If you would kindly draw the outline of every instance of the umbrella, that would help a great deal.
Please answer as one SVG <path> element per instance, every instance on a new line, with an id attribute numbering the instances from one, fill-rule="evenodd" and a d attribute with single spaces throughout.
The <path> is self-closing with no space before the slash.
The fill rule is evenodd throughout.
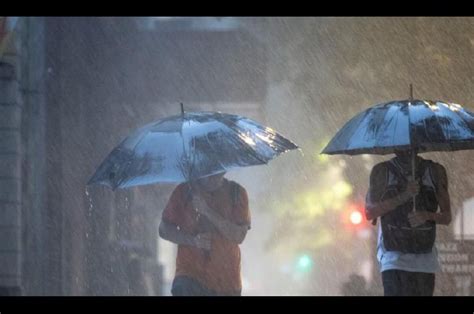
<path id="1" fill-rule="evenodd" d="M 185 112 L 181 106 L 182 111 L 181 115 L 172 116 L 146 125 L 136 130 L 121 142 L 107 157 L 98 168 L 87 184 L 102 184 L 114 189 L 161 182 L 178 183 L 228 171 L 234 168 L 265 164 L 283 152 L 298 148 L 295 144 L 273 130 L 245 117 L 217 112 Z"/>
<path id="2" fill-rule="evenodd" d="M 349 155 L 368 154 L 378 154 L 382 155 L 393 153 L 397 150 L 413 150 L 417 152 L 444 151 L 454 151 L 474 148 L 474 114 L 464 109 L 461 105 L 442 101 L 418 100 L 399 100 L 376 105 L 358 114 L 344 125 L 324 149 L 322 154 L 345 154 Z"/>
<path id="3" fill-rule="evenodd" d="M 358 114 L 345 124 L 323 150 L 321 154 L 345 154 L 349 155 L 366 154 L 377 154 L 381 155 L 393 153 L 398 150 L 411 150 L 413 158 L 412 163 L 412 173 L 415 178 L 415 157 L 416 153 L 435 151 L 450 151 L 474 149 L 474 114 L 464 109 L 461 105 L 449 102 L 413 99 L 412 88 L 410 84 L 410 99 L 393 101 L 376 105 Z"/>

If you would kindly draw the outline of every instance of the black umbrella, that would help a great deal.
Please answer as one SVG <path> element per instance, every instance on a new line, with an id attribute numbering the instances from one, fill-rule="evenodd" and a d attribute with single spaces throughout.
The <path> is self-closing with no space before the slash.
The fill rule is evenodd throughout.
<path id="1" fill-rule="evenodd" d="M 399 150 L 413 150 L 417 152 L 444 151 L 454 151 L 474 148 L 474 114 L 464 109 L 461 105 L 442 101 L 420 100 L 409 99 L 389 102 L 376 105 L 358 114 L 344 125 L 324 149 L 322 154 L 346 154 L 350 155 L 367 154 L 389 154 Z"/>
<path id="2" fill-rule="evenodd" d="M 321 154 L 345 154 L 349 155 L 368 154 L 377 154 L 381 155 L 393 153 L 398 150 L 411 150 L 413 158 L 412 165 L 412 174 L 415 178 L 415 161 L 416 153 L 435 151 L 450 151 L 474 149 L 474 114 L 464 109 L 461 105 L 449 102 L 413 99 L 412 88 L 410 84 L 410 99 L 393 101 L 376 105 L 356 115 L 342 127 L 323 150 Z"/>

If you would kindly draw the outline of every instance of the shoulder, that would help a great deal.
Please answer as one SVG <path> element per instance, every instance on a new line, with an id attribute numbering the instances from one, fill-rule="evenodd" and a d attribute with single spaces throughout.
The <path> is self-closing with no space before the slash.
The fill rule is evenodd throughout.
<path id="1" fill-rule="evenodd" d="M 188 193 L 189 189 L 189 185 L 186 181 L 185 183 L 182 183 L 177 186 L 176 187 L 173 192 L 173 194 L 177 196 L 181 196 L 187 193 Z"/>
<path id="2" fill-rule="evenodd" d="M 187 182 L 183 182 L 185 183 L 181 183 L 176 186 L 175 191 L 184 191 L 188 189 L 189 185 Z"/>
<path id="3" fill-rule="evenodd" d="M 381 175 L 386 173 L 388 167 L 388 163 L 391 161 L 384 161 L 377 164 L 372 168 L 371 175 Z"/>
<path id="4" fill-rule="evenodd" d="M 437 173 L 446 173 L 446 171 L 445 167 L 441 164 L 432 160 L 426 159 L 422 159 L 423 163 L 431 168 L 431 170 L 435 171 Z"/>
<path id="5" fill-rule="evenodd" d="M 431 161 L 431 167 L 435 170 L 439 172 L 446 172 L 446 171 L 445 167 L 441 164 L 433 161 Z"/>
<path id="6" fill-rule="evenodd" d="M 385 161 L 375 165 L 372 169 L 371 173 L 370 174 L 370 189 L 373 190 L 380 190 L 384 187 L 387 180 L 388 169 L 388 165 L 389 161 Z"/>
<path id="7" fill-rule="evenodd" d="M 386 169 L 388 165 L 391 161 L 389 160 L 387 160 L 376 164 L 373 168 L 373 170 L 379 170 Z"/>
<path id="8" fill-rule="evenodd" d="M 178 184 L 173 191 L 170 197 L 163 213 L 163 217 L 169 221 L 176 222 L 180 219 L 180 214 L 184 207 L 185 198 L 185 194 L 187 190 L 187 184 Z"/>
<path id="9" fill-rule="evenodd" d="M 238 189 L 241 190 L 245 190 L 245 188 L 243 186 L 236 182 L 235 181 L 226 179 L 228 185 L 232 188 Z"/>
<path id="10" fill-rule="evenodd" d="M 439 163 L 432 161 L 430 161 L 430 164 L 432 172 L 433 172 L 437 179 L 443 180 L 447 179 L 447 176 L 445 167 Z"/>
<path id="11" fill-rule="evenodd" d="M 227 183 L 233 193 L 237 194 L 240 198 L 247 198 L 247 192 L 245 188 L 243 186 L 236 182 L 231 180 L 227 180 Z"/>

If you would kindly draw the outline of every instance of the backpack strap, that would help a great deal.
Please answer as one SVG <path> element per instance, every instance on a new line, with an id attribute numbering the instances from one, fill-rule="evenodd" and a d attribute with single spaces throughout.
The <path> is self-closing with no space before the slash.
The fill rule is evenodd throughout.
<path id="1" fill-rule="evenodd" d="M 422 159 L 418 164 L 418 166 L 416 170 L 416 178 L 422 180 L 425 173 L 428 168 L 429 172 L 431 179 L 435 179 L 434 178 L 432 174 L 432 167 L 433 161 L 429 160 Z M 406 176 L 402 173 L 400 168 L 396 164 L 394 160 L 393 159 L 387 162 L 389 167 L 397 177 L 404 181 L 407 181 Z"/>
<path id="2" fill-rule="evenodd" d="M 436 190 L 437 192 L 438 190 L 438 184 L 439 184 L 437 175 L 436 173 L 433 169 L 434 162 L 431 160 L 426 160 L 426 166 L 428 169 L 429 175 L 431 179 L 432 183 L 433 183 Z"/>
<path id="3" fill-rule="evenodd" d="M 234 208 L 239 200 L 240 194 L 240 186 L 236 183 L 232 181 L 231 182 L 231 194 L 232 208 Z"/>
<path id="4" fill-rule="evenodd" d="M 427 168 L 428 169 L 428 173 L 431 181 L 434 186 L 435 192 L 435 196 L 438 201 L 439 184 L 437 172 L 434 169 L 433 165 L 435 164 L 433 161 L 429 160 L 426 161 L 426 165 L 425 172 Z"/>
<path id="5" fill-rule="evenodd" d="M 385 189 L 387 185 L 389 180 L 389 172 L 388 165 L 390 162 L 391 161 L 386 161 L 381 165 L 385 165 L 385 167 L 383 168 L 385 171 L 385 187 L 384 187 Z M 376 218 L 371 221 L 371 224 L 375 226 L 378 218 Z"/>
<path id="6" fill-rule="evenodd" d="M 386 183 L 388 186 L 389 172 L 390 172 L 397 177 L 397 179 L 401 180 L 401 182 L 406 182 L 407 180 L 407 179 L 403 173 L 402 173 L 400 168 L 396 165 L 394 160 L 392 159 L 387 162 L 387 178 Z"/>
<path id="7" fill-rule="evenodd" d="M 190 202 L 192 201 L 192 192 L 191 188 L 189 184 L 186 185 L 185 198 L 185 206 Z"/>
<path id="8" fill-rule="evenodd" d="M 385 162 L 385 185 L 384 189 L 388 188 L 390 176 L 391 172 L 397 179 L 403 181 L 401 182 L 406 182 L 407 180 L 405 176 L 404 176 L 399 168 L 395 163 L 393 159 L 392 159 Z M 377 219 L 378 218 L 376 218 L 371 221 L 372 225 L 376 226 Z"/>

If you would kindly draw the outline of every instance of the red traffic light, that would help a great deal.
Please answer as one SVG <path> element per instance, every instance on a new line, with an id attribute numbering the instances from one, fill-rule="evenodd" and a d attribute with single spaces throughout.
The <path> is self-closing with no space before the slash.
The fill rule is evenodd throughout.
<path id="1" fill-rule="evenodd" d="M 352 230 L 356 230 L 367 227 L 367 222 L 365 217 L 363 204 L 355 203 L 349 203 L 346 208 L 342 214 L 342 221 L 344 225 L 348 228 Z"/>
<path id="2" fill-rule="evenodd" d="M 363 216 L 361 212 L 359 210 L 355 209 L 353 209 L 350 213 L 349 220 L 350 218 L 350 222 L 354 225 L 358 225 L 361 224 L 363 220 Z"/>

